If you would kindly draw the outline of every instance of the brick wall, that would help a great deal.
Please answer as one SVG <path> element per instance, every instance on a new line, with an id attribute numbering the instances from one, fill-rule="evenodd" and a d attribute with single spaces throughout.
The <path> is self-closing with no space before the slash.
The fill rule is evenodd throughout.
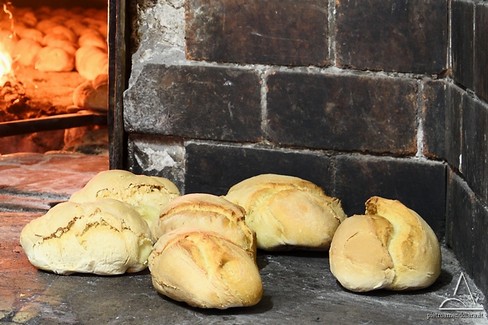
<path id="1" fill-rule="evenodd" d="M 365 200 L 374 194 L 399 199 L 422 215 L 446 244 L 450 246 L 484 292 L 488 294 L 487 272 L 488 241 L 483 234 L 488 225 L 488 146 L 487 142 L 488 60 L 488 3 L 446 0 L 369 0 L 365 1 L 293 0 L 187 0 L 141 1 L 129 8 L 136 19 L 132 22 L 132 69 L 124 100 L 124 128 L 128 138 L 127 168 L 135 172 L 166 176 L 175 181 L 184 192 L 208 192 L 223 195 L 232 184 L 259 173 L 273 172 L 299 176 L 317 183 L 329 194 L 341 198 L 347 214 L 363 213 Z"/>
<path id="2" fill-rule="evenodd" d="M 439 116 L 444 116 L 446 133 L 443 156 L 450 162 L 447 185 L 447 222 L 446 241 L 483 291 L 488 297 L 488 240 L 485 233 L 488 228 L 488 68 L 488 2 L 453 1 L 451 19 L 452 41 L 452 82 L 446 92 L 446 101 L 444 110 L 439 110 Z"/>

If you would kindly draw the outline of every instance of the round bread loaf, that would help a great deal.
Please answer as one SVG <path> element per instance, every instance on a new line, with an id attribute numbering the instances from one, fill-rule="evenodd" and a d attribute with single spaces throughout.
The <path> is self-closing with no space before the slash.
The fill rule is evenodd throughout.
<path id="1" fill-rule="evenodd" d="M 76 43 L 78 39 L 78 38 L 74 32 L 69 28 L 65 26 L 59 25 L 55 25 L 57 26 L 53 26 L 46 31 L 45 32 L 44 44 L 47 45 L 49 40 L 63 40 L 68 41 L 71 43 Z"/>
<path id="2" fill-rule="evenodd" d="M 105 51 L 107 51 L 107 42 L 105 38 L 96 30 L 92 30 L 91 29 L 84 31 L 82 35 L 80 35 L 78 41 L 79 47 L 84 47 L 93 46 L 98 47 L 104 50 Z"/>
<path id="3" fill-rule="evenodd" d="M 72 43 L 69 41 L 61 39 L 57 39 L 56 37 L 46 37 L 48 36 L 47 34 L 43 42 L 46 42 L 46 46 L 61 48 L 74 57 L 76 53 L 77 49 L 77 48 L 76 44 Z"/>
<path id="4" fill-rule="evenodd" d="M 108 110 L 108 75 L 100 75 L 94 80 L 87 80 L 81 84 L 74 90 L 73 95 L 73 104 L 76 106 L 88 109 Z"/>
<path id="5" fill-rule="evenodd" d="M 332 273 L 345 289 L 357 292 L 365 292 L 379 289 L 398 290 L 411 290 L 425 288 L 433 284 L 440 274 L 441 270 L 441 255 L 439 242 L 430 226 L 414 211 L 408 208 L 398 201 L 377 197 L 372 197 L 366 203 L 366 215 L 355 215 L 348 218 L 339 226 L 332 241 L 329 256 L 330 268 Z"/>
<path id="6" fill-rule="evenodd" d="M 22 25 L 32 27 L 36 25 L 38 21 L 37 18 L 32 10 L 28 8 L 17 8 L 17 10 L 14 14 L 16 26 L 17 28 L 17 25 Z"/>
<path id="7" fill-rule="evenodd" d="M 122 201 L 131 205 L 146 221 L 153 232 L 160 215 L 165 206 L 172 200 L 181 194 L 175 184 L 163 177 L 142 175 L 137 175 L 127 171 L 114 169 L 100 172 L 96 175 L 80 190 L 72 194 L 69 200 L 73 202 L 88 202 L 103 198 L 110 198 Z"/>
<path id="8" fill-rule="evenodd" d="M 65 50 L 58 47 L 47 46 L 40 49 L 38 53 L 34 65 L 37 70 L 41 71 L 62 72 L 72 71 L 75 65 L 74 56 Z"/>
<path id="9" fill-rule="evenodd" d="M 322 189 L 310 182 L 297 177 L 273 174 L 263 174 L 245 180 L 231 187 L 225 197 L 230 201 L 243 207 L 246 211 L 246 223 L 257 235 L 257 247 L 266 250 L 272 250 L 297 247 L 320 250 L 327 250 L 337 227 L 346 216 L 343 211 L 339 200 L 325 195 Z"/>
<path id="10" fill-rule="evenodd" d="M 151 251 L 153 243 L 148 226 L 135 210 L 125 203 L 115 200 L 106 199 L 93 202 L 80 204 L 72 202 L 63 202 L 53 207 L 44 215 L 29 222 L 21 231 L 20 242 L 30 262 L 37 268 L 59 274 L 84 273 L 92 273 L 102 275 L 113 275 L 141 271 L 147 267 L 147 259 Z"/>
<path id="11" fill-rule="evenodd" d="M 36 29 L 32 28 L 17 28 L 16 26 L 16 34 L 22 39 L 29 39 L 34 41 L 40 44 L 42 43 L 44 36 L 44 34 L 40 31 Z"/>
<path id="12" fill-rule="evenodd" d="M 185 194 L 171 201 L 162 212 L 159 218 L 158 224 L 155 230 L 155 236 L 158 238 L 171 231 L 177 229 L 183 230 L 187 229 L 215 232 L 244 249 L 250 256 L 255 257 L 256 253 L 256 246 L 255 235 L 245 222 L 245 212 L 243 208 L 232 203 L 221 197 L 209 194 L 201 193 Z"/>
<path id="13" fill-rule="evenodd" d="M 107 51 L 96 46 L 84 46 L 79 48 L 76 52 L 75 59 L 75 65 L 76 69 L 82 77 L 88 80 L 94 80 L 98 75 L 103 74 L 108 74 L 108 55 Z"/>
<path id="14" fill-rule="evenodd" d="M 46 33 L 53 28 L 59 26 L 59 22 L 54 19 L 54 17 L 47 19 L 43 19 L 37 22 L 36 29 L 42 32 L 42 33 Z"/>
<path id="15" fill-rule="evenodd" d="M 15 61 L 19 63 L 24 66 L 34 66 L 38 53 L 42 50 L 42 46 L 37 42 L 30 39 L 26 38 L 18 41 L 14 47 L 12 55 Z"/>
<path id="16" fill-rule="evenodd" d="M 242 307 L 255 305 L 260 301 L 263 291 L 261 278 L 254 260 L 240 247 L 230 241 L 215 233 L 207 232 L 180 230 L 176 230 L 163 235 L 156 243 L 148 261 L 153 285 L 158 292 L 175 300 L 184 302 L 195 307 L 225 309 L 232 307 Z"/>

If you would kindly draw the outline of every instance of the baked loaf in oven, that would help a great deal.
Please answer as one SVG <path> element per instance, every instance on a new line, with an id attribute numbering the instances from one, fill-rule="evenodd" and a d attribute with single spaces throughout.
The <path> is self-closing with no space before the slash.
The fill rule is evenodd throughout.
<path id="1" fill-rule="evenodd" d="M 107 43 L 105 39 L 98 31 L 90 29 L 83 31 L 78 40 L 79 47 L 95 46 L 107 51 Z"/>
<path id="2" fill-rule="evenodd" d="M 88 80 L 94 80 L 98 75 L 103 74 L 108 74 L 108 55 L 107 51 L 100 48 L 96 46 L 83 46 L 78 49 L 75 56 L 75 65 L 77 70 L 81 76 Z"/>
<path id="3" fill-rule="evenodd" d="M 83 273 L 92 273 L 102 275 L 113 275 L 141 271 L 147 267 L 147 259 L 152 249 L 153 241 L 147 224 L 131 206 L 116 200 L 107 199 L 88 203 L 63 202 L 53 207 L 44 215 L 29 222 L 21 231 L 20 242 L 29 260 L 36 268 L 60 274 Z"/>
<path id="4" fill-rule="evenodd" d="M 74 90 L 73 95 L 73 101 L 74 105 L 82 108 L 104 110 L 108 110 L 108 74 L 103 75 L 101 74 L 94 80 L 88 80 L 81 84 Z"/>
<path id="5" fill-rule="evenodd" d="M 12 51 L 12 56 L 15 61 L 24 66 L 32 66 L 35 64 L 38 53 L 42 50 L 42 46 L 37 42 L 30 39 L 26 38 L 18 41 L 15 45 Z"/>
<path id="6" fill-rule="evenodd" d="M 128 171 L 114 169 L 100 172 L 96 175 L 80 190 L 72 194 L 69 200 L 73 202 L 89 202 L 99 199 L 110 198 L 122 201 L 131 205 L 147 222 L 152 232 L 164 207 L 172 200 L 181 194 L 174 183 L 164 177 L 140 175 L 134 174 Z"/>
<path id="7" fill-rule="evenodd" d="M 44 31 L 45 35 L 43 41 L 43 45 L 48 45 L 50 41 L 57 40 L 62 40 L 67 41 L 71 43 L 76 43 L 78 40 L 78 38 L 74 32 L 69 28 L 62 25 L 54 25 L 48 30 Z"/>
<path id="8" fill-rule="evenodd" d="M 256 248 L 255 233 L 245 224 L 245 212 L 241 207 L 234 204 L 221 197 L 204 193 L 193 193 L 184 195 L 176 198 L 166 206 L 160 215 L 158 224 L 155 230 L 155 236 L 158 238 L 173 230 L 198 230 L 202 232 L 214 232 L 244 249 L 248 254 L 254 258 L 256 253 Z"/>
<path id="9" fill-rule="evenodd" d="M 16 26 L 15 30 L 16 34 L 21 38 L 19 39 L 29 39 L 34 41 L 40 44 L 43 42 L 44 34 L 40 31 L 36 29 L 19 26 Z"/>
<path id="10" fill-rule="evenodd" d="M 24 42 L 14 53 L 14 46 L 4 46 L 14 58 L 17 56 L 22 59 L 21 64 L 27 67 L 32 66 L 43 72 L 71 72 L 75 67 L 80 69 L 79 73 L 84 79 L 93 80 L 100 74 L 108 74 L 107 18 L 107 10 L 102 8 L 97 9 L 83 8 L 82 13 L 78 8 L 66 9 L 43 6 L 35 9 L 18 7 L 12 8 L 15 21 L 15 26 L 9 18 L 0 22 L 0 34 L 6 33 L 10 40 L 28 40 L 35 41 L 35 53 L 23 51 L 23 47 L 29 43 Z M 79 48 L 84 48 L 80 53 L 75 57 L 76 53 Z M 14 27 L 15 35 L 11 32 Z M 37 58 L 38 51 L 41 57 Z M 38 49 L 39 45 L 42 50 Z"/>
<path id="11" fill-rule="evenodd" d="M 364 292 L 378 289 L 399 290 L 411 290 L 425 288 L 434 283 L 440 274 L 441 270 L 441 255 L 439 243 L 435 234 L 428 224 L 415 212 L 396 200 L 391 200 L 379 197 L 372 197 L 366 203 L 366 215 L 353 215 L 345 220 L 338 228 L 331 244 L 329 259 L 331 272 L 345 289 L 357 292 Z"/>
<path id="12" fill-rule="evenodd" d="M 225 309 L 233 307 L 242 307 L 255 305 L 260 301 L 263 291 L 261 278 L 254 259 L 245 252 L 242 248 L 218 234 L 210 232 L 181 230 L 173 230 L 160 238 L 154 246 L 148 260 L 153 285 L 158 292 L 177 301 L 181 301 L 195 307 Z"/>
<path id="13" fill-rule="evenodd" d="M 328 250 L 336 229 L 346 216 L 338 199 L 327 196 L 321 188 L 311 182 L 297 177 L 274 174 L 263 174 L 242 181 L 230 188 L 225 198 L 234 203 L 243 207 L 246 211 L 246 223 L 257 235 L 257 247 L 264 250 L 273 250 L 296 247 L 320 250 Z"/>
<path id="14" fill-rule="evenodd" d="M 58 47 L 46 46 L 41 49 L 38 53 L 34 65 L 36 70 L 43 71 L 66 72 L 74 70 L 75 65 L 75 60 L 74 55 L 69 53 L 65 50 Z"/>

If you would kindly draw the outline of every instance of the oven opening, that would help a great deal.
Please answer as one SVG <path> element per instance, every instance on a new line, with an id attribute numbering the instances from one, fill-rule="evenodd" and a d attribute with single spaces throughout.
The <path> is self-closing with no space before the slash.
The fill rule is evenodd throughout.
<path id="1" fill-rule="evenodd" d="M 106 149 L 108 142 L 106 121 L 108 106 L 108 63 L 107 24 L 108 8 L 106 0 L 77 2 L 63 1 L 45 1 L 41 3 L 32 1 L 14 1 L 2 3 L 0 9 L 0 155 L 18 152 L 45 152 L 53 150 L 79 151 L 89 153 L 95 153 Z"/>

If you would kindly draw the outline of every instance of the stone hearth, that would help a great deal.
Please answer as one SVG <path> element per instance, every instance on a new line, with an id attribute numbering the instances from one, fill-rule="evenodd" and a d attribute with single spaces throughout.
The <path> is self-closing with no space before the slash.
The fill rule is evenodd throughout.
<path id="1" fill-rule="evenodd" d="M 264 286 L 264 298 L 255 307 L 232 309 L 224 311 L 195 309 L 163 297 L 154 290 L 147 270 L 136 274 L 110 277 L 77 274 L 68 276 L 62 276 L 36 270 L 28 261 L 19 244 L 19 235 L 22 228 L 27 222 L 41 215 L 56 203 L 66 200 L 70 194 L 80 188 L 96 173 L 108 168 L 108 157 L 104 155 L 93 155 L 54 152 L 45 154 L 23 154 L 0 156 L 0 265 L 2 272 L 0 279 L 0 322 L 10 324 L 194 324 L 321 324 L 325 323 L 340 324 L 453 324 L 453 316 L 456 324 L 488 324 L 484 311 L 456 313 L 441 311 L 439 307 L 445 299 L 453 297 L 457 282 L 463 270 L 451 251 L 443 247 L 442 273 L 439 279 L 431 288 L 417 292 L 405 293 L 379 292 L 367 294 L 356 294 L 343 290 L 329 271 L 327 254 L 300 252 L 293 254 L 259 254 L 258 263 Z M 482 300 L 483 296 L 468 276 L 468 285 L 475 299 Z M 459 293 L 467 294 L 466 287 L 461 286 Z"/>

